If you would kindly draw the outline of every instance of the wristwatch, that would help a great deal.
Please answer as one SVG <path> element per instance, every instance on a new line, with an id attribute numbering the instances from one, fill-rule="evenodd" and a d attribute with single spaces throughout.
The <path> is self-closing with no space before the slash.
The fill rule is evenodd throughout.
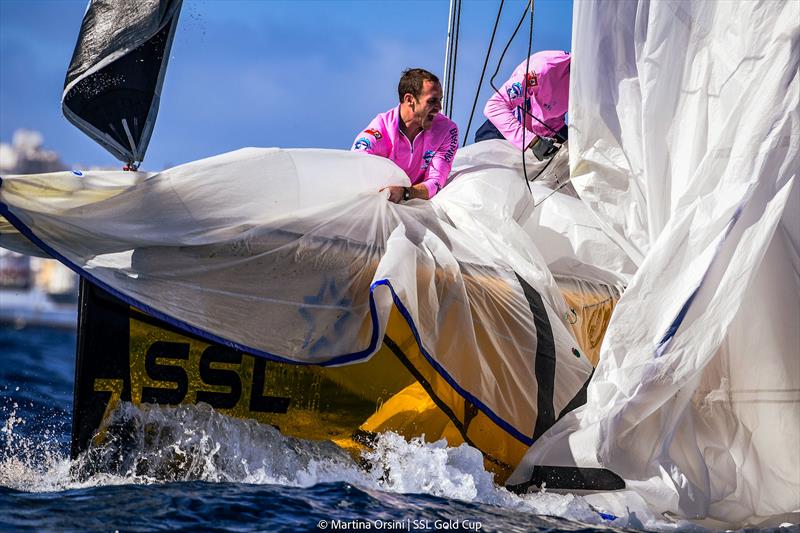
<path id="1" fill-rule="evenodd" d="M 411 188 L 409 187 L 404 187 L 403 196 L 403 201 L 407 201 L 410 200 L 411 196 Z"/>

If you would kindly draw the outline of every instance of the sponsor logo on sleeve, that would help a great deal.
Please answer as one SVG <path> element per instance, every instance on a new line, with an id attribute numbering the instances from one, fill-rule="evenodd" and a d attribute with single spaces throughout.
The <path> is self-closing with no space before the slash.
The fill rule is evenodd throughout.
<path id="1" fill-rule="evenodd" d="M 363 132 L 374 137 L 375 140 L 379 140 L 383 137 L 379 130 L 375 129 L 368 129 Z"/>
<path id="2" fill-rule="evenodd" d="M 450 139 L 449 147 L 443 158 L 448 162 L 452 161 L 456 152 L 458 145 L 458 128 L 453 128 L 449 131 Z"/>
<path id="3" fill-rule="evenodd" d="M 354 144 L 354 149 L 357 150 L 367 150 L 371 148 L 372 144 L 366 137 L 362 137 L 358 139 L 357 139 Z"/>
<path id="4" fill-rule="evenodd" d="M 531 88 L 537 86 L 538 84 L 538 80 L 537 76 L 535 72 L 531 72 L 527 73 L 527 84 L 529 88 L 529 92 L 531 92 Z"/>
<path id="5" fill-rule="evenodd" d="M 421 168 L 422 170 L 426 170 L 429 167 L 432 160 L 434 156 L 435 152 L 434 150 L 428 150 L 424 152 L 423 158 L 423 162 Z"/>
<path id="6" fill-rule="evenodd" d="M 522 86 L 520 82 L 515 82 L 507 88 L 507 93 L 510 99 L 514 99 L 522 96 L 523 92 Z"/>

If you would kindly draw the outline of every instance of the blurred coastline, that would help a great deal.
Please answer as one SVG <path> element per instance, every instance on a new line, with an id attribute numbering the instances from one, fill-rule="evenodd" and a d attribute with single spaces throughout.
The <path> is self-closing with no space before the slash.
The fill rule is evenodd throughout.
<path id="1" fill-rule="evenodd" d="M 0 247 L 0 324 L 10 325 L 18 329 L 35 326 L 65 329 L 76 329 L 77 323 L 78 276 L 54 259 L 28 256 Z M 0 142 L 0 176 L 14 174 L 32 174 L 62 171 L 68 169 L 56 152 L 44 148 L 44 138 L 39 132 L 20 129 L 14 133 L 10 144 Z"/>

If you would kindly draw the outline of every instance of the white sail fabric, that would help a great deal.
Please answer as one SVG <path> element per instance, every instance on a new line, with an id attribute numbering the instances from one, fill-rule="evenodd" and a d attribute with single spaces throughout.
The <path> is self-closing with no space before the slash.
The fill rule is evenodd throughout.
<path id="1" fill-rule="evenodd" d="M 399 312 L 409 325 L 426 357 L 460 393 L 525 445 L 554 421 L 582 388 L 593 370 L 570 330 L 563 299 L 535 247 L 513 217 L 531 201 L 523 181 L 515 172 L 463 175 L 433 202 L 413 201 L 397 206 L 377 190 L 386 185 L 409 185 L 407 176 L 390 160 L 364 154 L 329 150 L 290 150 L 249 148 L 176 167 L 159 173 L 87 171 L 4 177 L 0 189 L 0 213 L 36 244 L 120 298 L 160 318 L 212 340 L 268 358 L 307 364 L 337 365 L 367 359 L 379 348 L 391 312 Z M 553 361 L 545 383 L 535 361 L 543 356 Z M 458 216 L 459 206 L 478 206 L 475 219 Z M 539 410 L 545 401 L 550 422 L 541 427 Z M 16 241 L 7 231 L 0 245 L 11 248 Z M 514 241 L 514 250 L 499 245 L 502 240 Z M 536 311 L 529 295 L 539 294 Z"/>
<path id="2" fill-rule="evenodd" d="M 508 483 L 525 482 L 535 465 L 602 467 L 615 471 L 657 511 L 734 526 L 797 520 L 800 509 L 800 216 L 800 188 L 797 183 L 800 155 L 799 78 L 800 2 L 642 2 L 595 1 L 575 3 L 570 121 L 572 183 L 612 237 L 640 267 L 616 308 L 602 347 L 600 361 L 588 390 L 588 404 L 566 416 L 534 444 Z"/>
<path id="3" fill-rule="evenodd" d="M 563 192 L 567 187 L 554 191 L 543 185 L 532 183 L 533 197 L 538 205 L 531 216 L 523 225 L 524 229 L 532 238 L 554 276 L 569 276 L 592 280 L 621 288 L 626 287 L 636 270 L 636 265 L 624 251 L 603 230 L 603 225 L 598 222 L 597 218 L 580 199 Z"/>
<path id="4" fill-rule="evenodd" d="M 486 239 L 496 239 L 502 232 L 491 226 L 498 215 L 507 211 L 506 219 L 510 219 L 519 224 L 541 254 L 531 260 L 534 264 L 547 266 L 551 274 L 585 279 L 623 288 L 636 270 L 636 265 L 619 245 L 606 234 L 598 218 L 577 196 L 570 182 L 567 142 L 551 161 L 540 161 L 529 155 L 525 160 L 531 191 L 527 191 L 523 180 L 525 176 L 519 150 L 506 140 L 493 139 L 473 144 L 459 150 L 455 159 L 451 179 L 452 183 L 433 202 L 442 205 L 452 219 L 458 216 L 453 210 L 461 197 L 468 202 L 460 206 L 461 219 L 470 224 L 480 219 L 490 221 Z M 493 189 L 504 191 L 502 177 L 507 177 L 515 184 L 513 195 L 496 197 L 493 202 L 489 202 L 489 192 Z M 526 249 L 529 245 L 519 245 L 502 241 L 497 248 L 512 251 Z M 477 194 L 453 194 L 458 190 L 475 186 L 479 183 L 481 192 Z M 477 197 L 481 199 L 480 205 L 471 201 Z M 464 180 L 465 176 L 472 176 L 475 181 Z"/>

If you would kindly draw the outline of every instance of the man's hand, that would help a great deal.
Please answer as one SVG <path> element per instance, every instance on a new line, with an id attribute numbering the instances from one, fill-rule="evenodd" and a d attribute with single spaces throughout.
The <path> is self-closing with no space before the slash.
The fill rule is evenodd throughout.
<path id="1" fill-rule="evenodd" d="M 560 147 L 556 138 L 538 136 L 533 139 L 533 141 L 528 145 L 536 158 L 540 161 L 553 157 Z"/>
<path id="2" fill-rule="evenodd" d="M 403 201 L 404 191 L 405 188 L 401 186 L 389 186 L 379 190 L 381 191 L 388 190 L 389 192 L 388 200 L 394 203 L 399 203 Z"/>
<path id="3" fill-rule="evenodd" d="M 389 201 L 396 203 L 400 203 L 406 200 L 415 199 L 421 199 L 425 200 L 429 199 L 428 191 L 424 184 L 417 184 L 410 187 L 392 186 L 385 187 L 379 190 L 382 191 L 389 191 Z M 406 190 L 408 193 L 408 198 L 406 198 Z"/>

